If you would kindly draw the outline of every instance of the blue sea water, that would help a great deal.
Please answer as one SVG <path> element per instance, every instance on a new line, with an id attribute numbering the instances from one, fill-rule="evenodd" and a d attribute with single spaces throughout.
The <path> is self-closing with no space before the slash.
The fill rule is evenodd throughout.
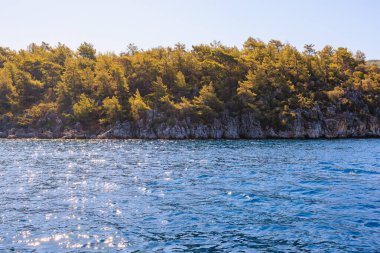
<path id="1" fill-rule="evenodd" d="M 80 141 L 0 140 L 0 252 L 345 252 L 380 252 L 380 139 L 347 139 L 343 140 L 272 140 L 170 141 L 158 140 L 154 141 L 132 140 L 119 141 L 89 140 Z"/>

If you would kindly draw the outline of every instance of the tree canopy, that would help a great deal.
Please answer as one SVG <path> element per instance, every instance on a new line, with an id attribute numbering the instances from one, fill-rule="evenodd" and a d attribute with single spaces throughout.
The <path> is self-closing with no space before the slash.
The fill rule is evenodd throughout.
<path id="1" fill-rule="evenodd" d="M 128 51 L 119 55 L 112 53 L 98 53 L 92 44 L 84 42 L 75 52 L 62 44 L 51 46 L 46 43 L 32 44 L 25 50 L 16 51 L 0 47 L 0 122 L 22 126 L 32 125 L 40 118 L 53 113 L 69 126 L 78 122 L 103 126 L 126 120 L 138 120 L 144 117 L 146 111 L 160 112 L 169 118 L 190 116 L 206 122 L 225 113 L 240 115 L 244 113 L 254 113 L 263 124 L 282 125 L 292 118 L 297 110 L 312 110 L 317 107 L 326 111 L 332 106 L 341 112 L 349 111 L 362 115 L 380 116 L 380 68 L 375 64 L 368 64 L 362 51 L 354 53 L 345 48 L 335 48 L 327 46 L 318 51 L 312 44 L 306 45 L 303 51 L 299 51 L 292 45 L 275 40 L 264 42 L 258 39 L 248 38 L 241 48 L 225 46 L 219 42 L 194 46 L 190 49 L 179 43 L 173 47 L 160 47 L 142 51 L 132 44 L 128 45 Z"/>

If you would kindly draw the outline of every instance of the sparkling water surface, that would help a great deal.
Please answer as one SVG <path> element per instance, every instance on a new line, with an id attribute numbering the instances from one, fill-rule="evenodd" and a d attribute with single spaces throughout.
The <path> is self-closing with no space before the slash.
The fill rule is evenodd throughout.
<path id="1" fill-rule="evenodd" d="M 80 141 L 0 140 L 0 252 L 380 252 L 380 139 L 348 139 L 340 140 L 181 141 L 153 141 L 131 140 L 122 141 L 84 140 Z"/>

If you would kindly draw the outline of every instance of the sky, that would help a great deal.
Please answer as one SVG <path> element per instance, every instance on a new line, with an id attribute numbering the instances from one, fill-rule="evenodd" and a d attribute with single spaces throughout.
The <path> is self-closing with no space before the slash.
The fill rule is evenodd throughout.
<path id="1" fill-rule="evenodd" d="M 207 44 L 217 40 L 226 45 L 240 47 L 249 36 L 268 42 L 271 38 L 291 43 L 301 50 L 305 44 L 314 44 L 318 50 L 327 45 L 347 47 L 354 52 L 359 49 L 366 54 L 368 59 L 380 59 L 380 0 L 374 0 L 133 0 L 0 0 L 1 25 L 0 30 L 0 46 L 17 50 L 24 49 L 32 42 L 40 43 L 45 42 L 55 46 L 60 41 L 75 50 L 83 41 L 92 43 L 98 51 L 119 53 L 125 51 L 129 43 L 135 43 L 139 48 L 146 49 L 159 46 L 172 46 L 179 42 L 186 44 L 187 49 L 196 44 Z"/>

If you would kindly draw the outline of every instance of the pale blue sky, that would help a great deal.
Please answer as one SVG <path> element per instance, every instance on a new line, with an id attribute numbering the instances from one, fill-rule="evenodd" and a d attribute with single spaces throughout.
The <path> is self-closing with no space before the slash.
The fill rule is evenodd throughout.
<path id="1" fill-rule="evenodd" d="M 112 51 L 118 53 L 124 50 L 129 43 L 134 43 L 144 49 L 159 46 L 171 46 L 178 42 L 185 43 L 189 49 L 193 44 L 208 43 L 217 40 L 227 45 L 240 46 L 250 36 L 264 40 L 277 39 L 290 43 L 301 49 L 305 43 L 315 44 L 317 49 L 329 44 L 336 47 L 344 46 L 354 51 L 359 49 L 366 53 L 368 59 L 380 59 L 380 0 L 214 0 L 80 0 L 1 0 L 1 16 L 0 45 L 16 49 L 25 48 L 30 43 L 43 41 L 54 45 L 61 42 L 74 49 L 83 41 L 91 42 L 101 52 Z"/>

